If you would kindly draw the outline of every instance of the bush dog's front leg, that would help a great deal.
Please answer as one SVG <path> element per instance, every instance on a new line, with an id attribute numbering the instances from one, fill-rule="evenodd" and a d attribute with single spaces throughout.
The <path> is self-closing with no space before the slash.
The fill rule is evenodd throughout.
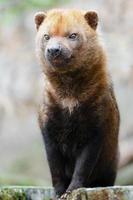
<path id="1" fill-rule="evenodd" d="M 89 178 L 92 173 L 93 170 L 97 162 L 101 152 L 101 143 L 99 137 L 93 139 L 93 142 L 91 139 L 91 144 L 89 144 L 83 148 L 83 149 L 80 154 L 77 158 L 77 159 L 74 171 L 71 182 L 67 190 L 68 191 L 73 191 L 71 190 L 75 189 L 82 187 L 85 187 L 87 181 L 87 185 L 88 187 Z"/>
<path id="2" fill-rule="evenodd" d="M 55 190 L 57 197 L 59 197 L 65 192 L 67 188 L 66 184 L 67 182 L 65 174 L 65 166 L 64 168 L 65 163 L 63 162 L 65 162 L 61 154 L 58 149 L 57 145 L 51 141 L 48 135 L 49 134 L 45 134 L 44 136 L 45 146 L 47 154 L 47 157 L 51 173 L 53 186 Z"/>

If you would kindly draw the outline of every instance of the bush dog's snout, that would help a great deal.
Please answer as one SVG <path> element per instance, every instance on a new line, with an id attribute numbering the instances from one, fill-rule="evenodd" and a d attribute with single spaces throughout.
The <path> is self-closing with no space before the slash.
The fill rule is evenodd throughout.
<path id="1" fill-rule="evenodd" d="M 57 37 L 54 37 L 50 39 L 45 50 L 45 56 L 46 60 L 48 60 L 53 67 L 63 66 L 63 64 L 64 64 L 70 60 L 71 58 L 72 53 L 70 49 L 64 45 L 64 44 L 61 39 Z"/>
<path id="2" fill-rule="evenodd" d="M 59 45 L 57 46 L 56 46 L 49 48 L 48 48 L 47 52 L 48 50 L 48 56 L 54 58 L 58 58 L 56 57 L 60 56 L 61 52 L 61 49 Z"/>

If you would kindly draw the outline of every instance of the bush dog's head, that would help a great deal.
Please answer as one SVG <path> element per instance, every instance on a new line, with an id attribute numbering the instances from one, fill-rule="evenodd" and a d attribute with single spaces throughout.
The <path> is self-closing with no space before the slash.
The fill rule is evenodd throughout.
<path id="1" fill-rule="evenodd" d="M 98 45 L 96 29 L 97 28 L 98 18 L 96 12 L 91 11 L 87 12 L 78 10 L 60 10 L 52 10 L 46 13 L 42 12 L 38 12 L 35 16 L 35 22 L 37 30 L 36 45 L 37 54 L 40 60 L 44 67 L 44 70 L 49 70 L 62 72 L 67 71 L 71 71 L 78 68 L 82 67 L 88 63 L 88 64 L 96 61 L 98 57 Z"/>

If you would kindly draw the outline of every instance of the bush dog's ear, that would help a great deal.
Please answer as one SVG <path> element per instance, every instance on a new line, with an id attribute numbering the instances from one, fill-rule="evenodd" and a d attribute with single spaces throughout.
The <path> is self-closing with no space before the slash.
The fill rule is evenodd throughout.
<path id="1" fill-rule="evenodd" d="M 98 22 L 98 16 L 96 12 L 94 11 L 88 11 L 90 12 L 86 12 L 84 16 L 87 22 L 91 27 L 92 28 L 95 30 L 96 30 Z"/>
<path id="2" fill-rule="evenodd" d="M 34 18 L 37 30 L 38 30 L 39 27 L 44 20 L 46 16 L 47 15 L 43 12 L 38 12 L 36 13 Z"/>

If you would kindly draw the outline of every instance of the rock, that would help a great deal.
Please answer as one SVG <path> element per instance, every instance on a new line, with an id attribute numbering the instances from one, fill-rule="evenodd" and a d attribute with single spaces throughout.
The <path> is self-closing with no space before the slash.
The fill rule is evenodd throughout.
<path id="1" fill-rule="evenodd" d="M 115 187 L 99 188 L 95 188 L 91 189 L 87 188 L 88 189 L 84 188 L 78 189 L 74 191 L 69 195 L 67 200 L 133 200 L 133 186 L 127 186 L 119 187 L 121 186 L 117 186 Z"/>
<path id="2" fill-rule="evenodd" d="M 67 200 L 133 200 L 133 186 L 114 186 L 116 187 L 98 188 L 81 188 L 73 191 L 72 193 L 68 195 Z M 54 192 L 52 188 L 46 188 L 40 187 L 42 188 L 36 187 L 1 187 L 0 190 L 0 200 L 46 200 L 53 199 L 54 197 Z"/>
<path id="3" fill-rule="evenodd" d="M 47 188 L 31 187 L 14 187 L 10 186 L 12 187 L 0 187 L 0 200 L 46 200 L 53 199 L 54 197 L 54 192 L 52 188 Z"/>

